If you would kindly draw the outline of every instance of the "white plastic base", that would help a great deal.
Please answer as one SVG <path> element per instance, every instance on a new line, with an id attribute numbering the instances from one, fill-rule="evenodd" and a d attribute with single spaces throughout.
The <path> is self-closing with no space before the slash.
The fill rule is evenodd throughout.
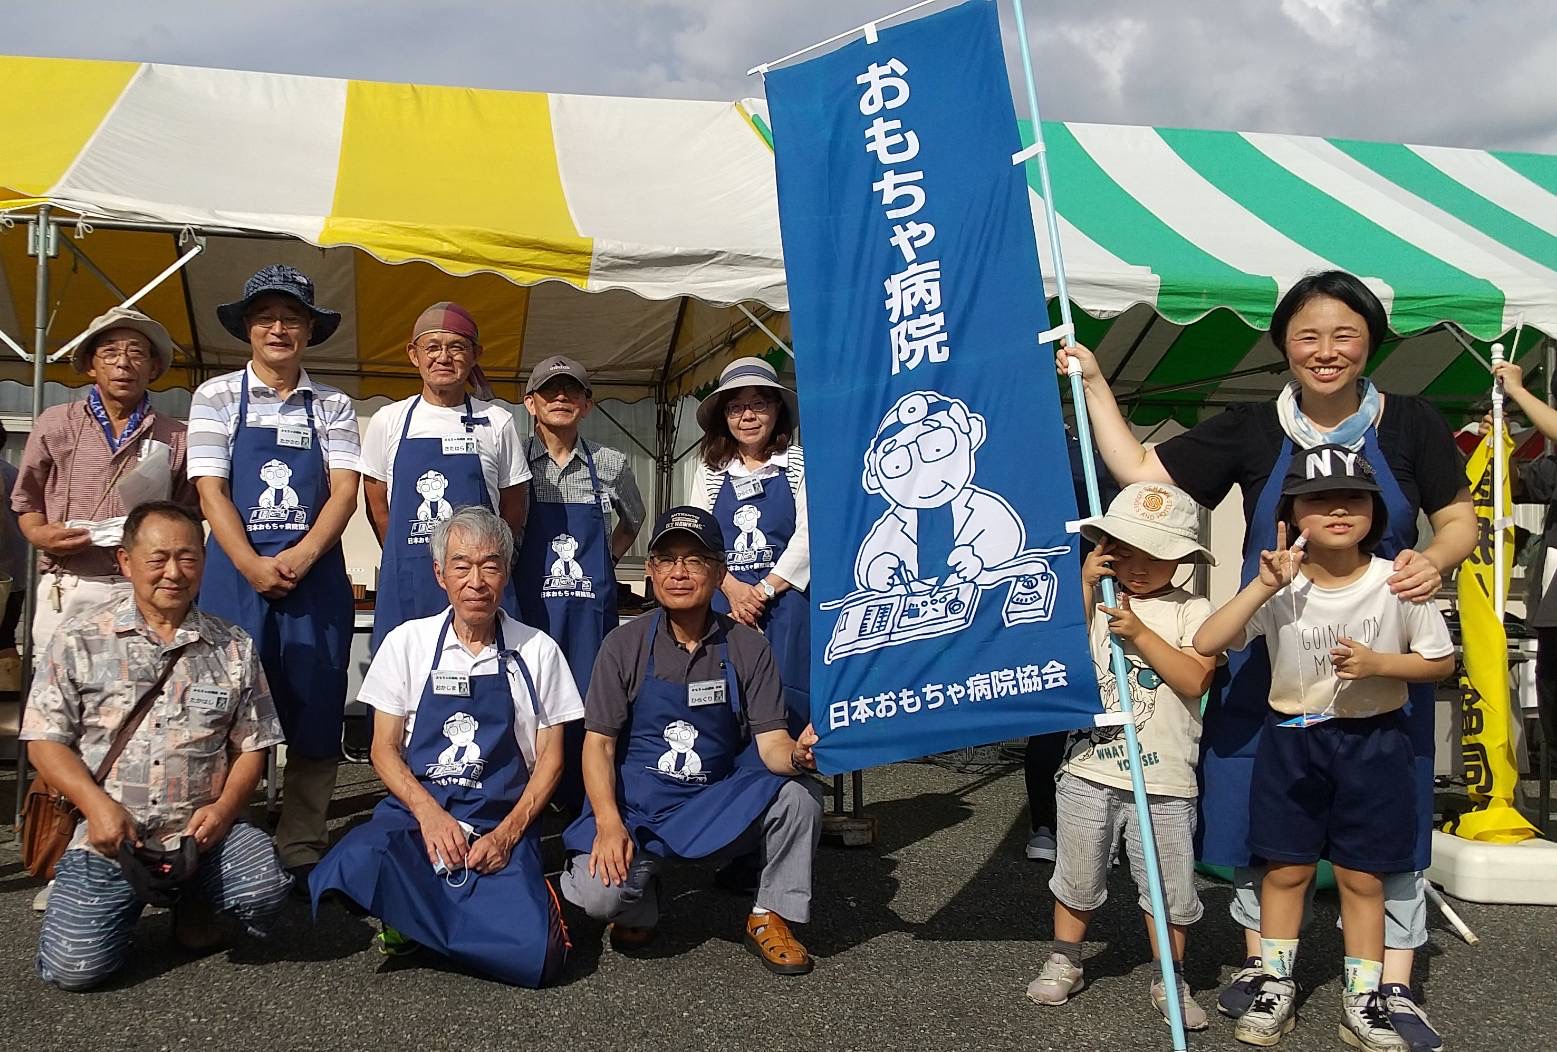
<path id="1" fill-rule="evenodd" d="M 1515 845 L 1498 845 L 1467 840 L 1441 831 L 1434 831 L 1432 863 L 1425 876 L 1455 898 L 1478 903 L 1515 904 L 1557 906 L 1557 843 L 1534 838 Z"/>

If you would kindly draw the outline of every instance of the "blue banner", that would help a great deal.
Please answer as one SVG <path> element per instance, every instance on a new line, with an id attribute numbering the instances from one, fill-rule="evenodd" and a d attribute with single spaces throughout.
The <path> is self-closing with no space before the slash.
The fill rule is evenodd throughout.
<path id="1" fill-rule="evenodd" d="M 1100 705 L 1084 624 L 1076 537 L 1064 529 L 1076 512 L 1051 348 L 1036 341 L 1047 320 L 1025 177 L 1011 155 L 1021 149 L 993 0 L 975 0 L 766 75 L 807 466 L 812 568 L 812 711 L 821 769 L 834 773 L 1042 732 L 1089 726 Z"/>

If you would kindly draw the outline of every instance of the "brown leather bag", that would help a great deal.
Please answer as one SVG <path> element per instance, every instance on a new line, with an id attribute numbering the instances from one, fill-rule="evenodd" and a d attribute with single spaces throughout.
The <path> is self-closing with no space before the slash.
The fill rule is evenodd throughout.
<path id="1" fill-rule="evenodd" d="M 36 772 L 25 794 L 19 837 L 23 867 L 34 877 L 54 879 L 56 865 L 69 846 L 82 815 L 78 808 L 63 794 L 49 784 L 42 772 Z M 122 725 L 94 774 L 95 783 L 101 785 L 145 717 L 170 676 L 178 660 L 175 653 L 154 683 L 142 694 Z"/>

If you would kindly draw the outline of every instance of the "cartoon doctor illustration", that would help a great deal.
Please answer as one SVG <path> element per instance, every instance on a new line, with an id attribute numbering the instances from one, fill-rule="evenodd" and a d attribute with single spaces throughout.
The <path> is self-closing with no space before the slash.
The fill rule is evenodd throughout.
<path id="1" fill-rule="evenodd" d="M 259 506 L 263 508 L 297 508 L 300 502 L 297 493 L 290 485 L 293 470 L 280 460 L 271 459 L 262 466 L 259 473 L 261 479 L 267 487 L 260 497 Z"/>
<path id="2" fill-rule="evenodd" d="M 753 505 L 742 505 L 733 513 L 732 522 L 739 531 L 732 550 L 739 552 L 746 551 L 755 551 L 768 547 L 766 535 L 757 527 L 761 517 L 761 511 Z"/>
<path id="3" fill-rule="evenodd" d="M 435 470 L 429 470 L 416 479 L 415 490 L 422 498 L 417 510 L 417 520 L 422 521 L 431 521 L 436 522 L 452 517 L 452 507 L 444 498 L 448 485 L 447 477 Z"/>
<path id="4" fill-rule="evenodd" d="M 657 760 L 657 770 L 679 779 L 689 779 L 702 774 L 702 758 L 692 749 L 698 734 L 697 728 L 685 720 L 677 720 L 666 726 L 663 735 L 669 747 Z"/>
<path id="5" fill-rule="evenodd" d="M 460 711 L 450 716 L 443 724 L 443 733 L 450 743 L 439 755 L 438 766 L 443 767 L 455 765 L 473 766 L 482 764 L 482 750 L 474 739 L 480 724 L 468 713 Z"/>
<path id="6" fill-rule="evenodd" d="M 890 504 L 868 533 L 857 556 L 855 570 L 858 587 L 876 592 L 924 590 L 927 586 L 979 580 L 986 568 L 1009 562 L 1023 550 L 1026 530 L 1013 508 L 1002 496 L 973 484 L 976 454 L 988 434 L 985 420 L 961 401 L 930 390 L 904 394 L 884 417 L 865 456 L 863 483 L 867 492 L 881 494 Z"/>
<path id="7" fill-rule="evenodd" d="M 564 533 L 555 537 L 550 546 L 557 557 L 550 567 L 549 576 L 555 578 L 581 579 L 583 575 L 582 567 L 576 558 L 579 546 L 578 540 L 571 535 Z"/>

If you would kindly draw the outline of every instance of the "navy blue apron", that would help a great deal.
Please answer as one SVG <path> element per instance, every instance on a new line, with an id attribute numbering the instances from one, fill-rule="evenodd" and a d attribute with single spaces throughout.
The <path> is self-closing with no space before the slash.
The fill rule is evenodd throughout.
<path id="1" fill-rule="evenodd" d="M 486 875 L 465 869 L 439 875 L 430 863 L 417 820 L 393 794 L 379 803 L 368 822 L 350 831 L 321 861 L 309 879 L 314 910 L 325 893 L 336 889 L 389 926 L 473 972 L 521 986 L 537 987 L 560 967 L 567 943 L 560 912 L 540 860 L 540 821 L 531 822 L 503 869 Z M 529 783 L 529 771 L 515 736 L 514 697 L 506 670 L 510 661 L 518 668 L 537 718 L 541 712 L 532 675 L 517 651 L 503 649 L 501 613 L 497 642 L 500 652 L 496 673 L 466 677 L 469 694 L 435 692 L 434 678 L 452 622 L 452 610 L 443 626 L 406 750 L 406 763 L 424 788 L 451 816 L 474 827 L 477 838 L 491 831 L 510 813 Z"/>
<path id="2" fill-rule="evenodd" d="M 1249 828 L 1249 793 L 1256 750 L 1269 707 L 1270 669 L 1266 640 L 1261 637 L 1241 651 L 1229 652 L 1225 668 L 1217 670 L 1204 720 L 1201 747 L 1198 837 L 1198 858 L 1209 865 L 1246 866 L 1252 862 L 1247 843 Z M 1433 805 L 1434 727 L 1434 685 L 1425 683 L 1408 685 L 1407 728 L 1415 754 L 1418 830 L 1415 866 L 1424 870 L 1430 862 Z M 1417 543 L 1417 509 L 1408 502 L 1379 446 L 1376 428 L 1367 430 L 1362 451 L 1373 468 L 1388 511 L 1389 525 L 1374 554 L 1389 560 Z M 1275 544 L 1276 511 L 1294 447 L 1285 437 L 1246 530 L 1240 587 L 1257 576 L 1260 552 Z"/>
<path id="3" fill-rule="evenodd" d="M 350 642 L 354 624 L 354 601 L 340 542 L 331 547 L 285 597 L 273 601 L 258 594 L 212 535 L 208 540 L 206 566 L 198 602 L 201 609 L 236 623 L 254 639 L 291 755 L 312 759 L 330 759 L 340 755 Z M 315 522 L 330 493 L 329 470 L 314 416 L 312 391 L 303 391 L 307 429 L 285 422 L 277 428 L 248 425 L 250 379 L 246 369 L 242 382 L 237 425 L 231 448 L 230 493 L 251 545 L 260 556 L 272 557 L 298 542 Z"/>
<path id="4" fill-rule="evenodd" d="M 539 502 L 532 479 L 530 505 L 522 544 L 518 553 L 517 592 L 522 621 L 549 635 L 559 645 L 572 672 L 581 697 L 587 696 L 588 684 L 602 640 L 617 624 L 617 584 L 609 552 L 610 536 L 606 512 L 610 496 L 602 489 L 588 445 L 580 436 L 577 449 L 588 467 L 593 495 L 589 503 Z M 581 719 L 564 725 L 564 771 L 554 798 L 560 805 L 577 813 L 584 796 L 581 766 L 584 725 Z"/>
<path id="5" fill-rule="evenodd" d="M 619 743 L 618 789 L 623 821 L 638 850 L 659 857 L 695 859 L 711 856 L 732 844 L 768 808 L 788 778 L 768 770 L 742 720 L 739 686 L 723 641 L 714 648 L 723 670 L 724 703 L 692 705 L 690 686 L 655 677 L 654 642 L 660 630 L 662 614 L 657 611 L 647 636 L 648 657 L 642 684 L 633 700 L 624 749 Z M 573 852 L 589 853 L 595 840 L 596 820 L 586 800 L 585 811 L 564 833 L 564 847 Z"/>
<path id="6" fill-rule="evenodd" d="M 460 507 L 478 505 L 493 511 L 475 435 L 475 426 L 488 424 L 487 417 L 474 417 L 470 396 L 466 397 L 462 420 L 466 434 L 417 438 L 408 437 L 416 407 L 422 402 L 418 395 L 408 407 L 393 462 L 392 483 L 370 649 L 374 652 L 391 629 L 409 620 L 430 616 L 448 606 L 448 597 L 435 579 L 428 541 L 433 528 Z M 518 610 L 511 580 L 502 598 L 502 608 L 515 615 Z M 425 495 L 419 488 L 423 475 L 434 473 Z"/>
<path id="7" fill-rule="evenodd" d="M 738 480 L 727 473 L 711 511 L 720 524 L 727 544 L 726 559 L 728 572 L 742 582 L 753 586 L 767 577 L 784 553 L 797 528 L 797 507 L 787 473 L 781 472 L 762 480 L 748 475 Z M 810 605 L 808 591 L 791 587 L 766 604 L 759 626 L 769 641 L 783 686 L 791 734 L 797 738 L 810 722 Z M 729 614 L 730 606 L 722 592 L 715 591 L 712 602 L 714 611 Z"/>

